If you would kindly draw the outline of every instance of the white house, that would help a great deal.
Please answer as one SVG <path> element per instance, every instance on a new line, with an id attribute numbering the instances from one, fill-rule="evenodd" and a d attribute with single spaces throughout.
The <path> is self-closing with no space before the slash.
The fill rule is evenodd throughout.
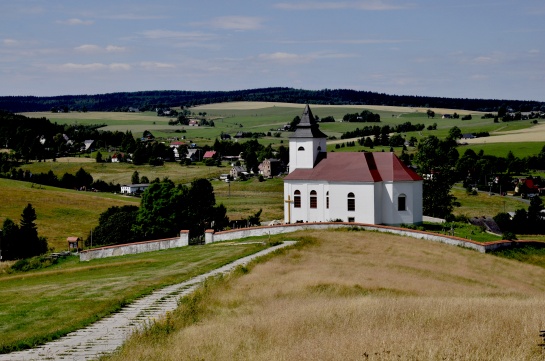
<path id="1" fill-rule="evenodd" d="M 143 184 L 134 184 L 122 185 L 121 188 L 121 193 L 124 194 L 135 194 L 144 192 L 149 185 L 150 184 L 147 183 Z"/>
<path id="2" fill-rule="evenodd" d="M 339 152 L 326 153 L 326 135 L 320 131 L 310 109 L 307 104 L 300 122 L 289 141 L 290 162 L 289 173 L 284 179 L 284 219 L 286 223 L 305 222 L 319 222 L 339 220 L 353 222 L 393 225 L 422 223 L 422 178 L 400 161 L 394 153 L 388 152 L 365 153 L 361 152 Z"/>

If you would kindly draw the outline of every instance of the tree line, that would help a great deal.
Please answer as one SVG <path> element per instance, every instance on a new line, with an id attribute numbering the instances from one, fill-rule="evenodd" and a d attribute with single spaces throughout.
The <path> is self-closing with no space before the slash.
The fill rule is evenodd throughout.
<path id="1" fill-rule="evenodd" d="M 271 87 L 254 89 L 227 91 L 194 91 L 170 90 L 128 92 L 88 95 L 68 95 L 47 97 L 25 96 L 0 96 L 0 108 L 13 112 L 50 111 L 54 109 L 58 111 L 129 111 L 131 107 L 142 111 L 184 106 L 187 107 L 212 103 L 242 101 L 259 101 L 284 102 L 304 104 L 349 105 L 359 104 L 364 105 L 382 105 L 412 107 L 463 109 L 479 111 L 497 111 L 502 106 L 521 112 L 538 111 L 545 111 L 545 103 L 529 100 L 470 99 L 401 95 L 391 95 L 383 93 L 345 89 L 304 90 L 285 87 Z"/>

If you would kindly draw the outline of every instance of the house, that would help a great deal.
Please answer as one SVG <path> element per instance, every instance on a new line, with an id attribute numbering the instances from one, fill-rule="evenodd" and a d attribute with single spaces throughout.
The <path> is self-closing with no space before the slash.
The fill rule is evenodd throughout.
<path id="1" fill-rule="evenodd" d="M 470 133 L 464 133 L 466 134 L 462 134 L 462 139 L 473 139 L 477 137 L 474 134 Z"/>
<path id="2" fill-rule="evenodd" d="M 282 164 L 280 160 L 271 158 L 272 159 L 266 159 L 258 166 L 259 170 L 259 174 L 264 175 L 262 176 L 267 177 L 278 176 L 282 171 Z"/>
<path id="3" fill-rule="evenodd" d="M 451 119 L 452 117 L 452 115 L 450 114 L 444 114 L 443 116 L 442 114 L 442 119 Z"/>
<path id="4" fill-rule="evenodd" d="M 237 179 L 242 176 L 246 176 L 248 174 L 243 166 L 233 166 L 230 171 L 229 176 L 230 174 L 231 178 L 236 180 Z"/>
<path id="5" fill-rule="evenodd" d="M 222 132 L 220 135 L 220 139 L 223 140 L 229 140 L 231 139 L 231 135 Z"/>
<path id="6" fill-rule="evenodd" d="M 216 151 L 206 151 L 203 156 L 203 159 L 212 159 L 216 157 Z"/>
<path id="7" fill-rule="evenodd" d="M 93 148 L 94 140 L 84 140 L 84 149 L 85 151 L 89 150 L 93 150 Z"/>
<path id="8" fill-rule="evenodd" d="M 192 162 L 201 161 L 202 159 L 202 150 L 200 149 L 195 148 L 191 149 L 188 149 L 188 152 L 186 158 L 191 160 Z"/>
<path id="9" fill-rule="evenodd" d="M 117 163 L 123 160 L 124 157 L 122 153 L 114 153 L 111 158 L 111 162 L 113 163 Z"/>
<path id="10" fill-rule="evenodd" d="M 68 246 L 68 250 L 71 251 L 76 251 L 76 252 L 80 249 L 79 244 L 82 240 L 80 237 L 67 237 Z"/>
<path id="11" fill-rule="evenodd" d="M 141 184 L 135 184 L 121 185 L 121 193 L 124 194 L 140 194 L 144 192 L 149 186 L 149 184 L 148 183 L 145 183 Z"/>
<path id="12" fill-rule="evenodd" d="M 326 135 L 320 131 L 308 104 L 301 119 L 289 141 L 289 154 L 290 158 L 289 173 L 284 179 L 284 219 L 286 223 L 305 222 L 322 222 L 336 220 L 374 224 L 396 225 L 403 224 L 422 224 L 422 178 L 404 164 L 391 152 L 364 153 L 360 152 L 338 152 L 326 153 Z"/>
<path id="13" fill-rule="evenodd" d="M 196 120 L 192 119 L 191 121 L 190 119 L 188 125 L 190 126 L 194 126 L 198 127 L 199 125 L 199 124 L 198 120 Z"/>

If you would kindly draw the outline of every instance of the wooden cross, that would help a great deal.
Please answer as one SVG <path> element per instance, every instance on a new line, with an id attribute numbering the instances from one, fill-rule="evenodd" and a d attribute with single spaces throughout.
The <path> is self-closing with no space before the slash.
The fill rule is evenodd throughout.
<path id="1" fill-rule="evenodd" d="M 288 199 L 284 201 L 284 202 L 288 204 L 288 224 L 292 223 L 291 222 L 291 207 L 290 203 L 292 203 L 295 201 L 291 200 L 290 195 L 288 195 Z"/>

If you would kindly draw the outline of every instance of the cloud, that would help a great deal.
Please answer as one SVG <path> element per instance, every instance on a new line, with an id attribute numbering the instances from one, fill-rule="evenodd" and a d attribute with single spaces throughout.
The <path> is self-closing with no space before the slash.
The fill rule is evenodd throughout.
<path id="1" fill-rule="evenodd" d="M 64 20 L 60 21 L 62 20 L 57 21 L 58 24 L 69 25 L 73 26 L 84 25 L 91 25 L 95 22 L 91 20 L 83 20 L 75 18 L 71 18 L 73 19 Z"/>
<path id="2" fill-rule="evenodd" d="M 301 63 L 308 62 L 311 60 L 309 56 L 304 56 L 296 54 L 291 53 L 279 52 L 274 52 L 276 53 L 260 54 L 258 57 L 259 59 L 267 61 L 278 62 L 287 63 L 285 62 L 292 63 Z"/>
<path id="3" fill-rule="evenodd" d="M 52 65 L 48 66 L 48 70 L 56 72 L 70 72 L 74 71 L 78 72 L 82 71 L 89 72 L 101 71 L 105 70 L 118 71 L 126 71 L 131 69 L 131 66 L 129 64 L 121 63 L 110 63 L 112 64 L 96 63 L 81 64 L 73 63 L 64 63 L 66 64 Z"/>
<path id="4" fill-rule="evenodd" d="M 117 52 L 123 52 L 127 49 L 124 47 L 112 45 L 109 45 L 104 48 L 101 47 L 97 45 L 91 44 L 85 44 L 75 48 L 76 51 L 88 53 L 101 53 L 106 52 L 110 53 Z"/>
<path id="5" fill-rule="evenodd" d="M 498 62 L 496 61 L 498 60 L 490 56 L 479 56 L 473 59 L 472 58 L 472 62 L 478 64 L 490 64 Z"/>
<path id="6" fill-rule="evenodd" d="M 261 28 L 262 26 L 263 19 L 258 17 L 234 16 L 224 16 L 215 18 L 207 22 L 197 23 L 193 23 L 192 25 L 202 26 L 204 25 L 216 28 L 230 30 L 236 30 L 240 31 L 255 30 Z"/>
<path id="7" fill-rule="evenodd" d="M 394 44 L 406 42 L 412 42 L 412 40 L 392 39 L 321 39 L 319 40 L 288 40 L 276 41 L 277 43 L 288 44 L 339 44 L 358 45 L 381 44 Z"/>
<path id="8" fill-rule="evenodd" d="M 167 18 L 167 16 L 145 15 L 136 14 L 132 13 L 128 13 L 124 14 L 120 14 L 110 16 L 104 17 L 108 19 L 121 20 L 156 20 L 163 19 Z"/>
<path id="9" fill-rule="evenodd" d="M 150 30 L 142 32 L 141 35 L 149 39 L 172 39 L 193 40 L 197 41 L 210 40 L 216 37 L 214 35 L 200 32 L 186 32 L 166 30 L 156 29 L 158 30 Z"/>
<path id="10" fill-rule="evenodd" d="M 7 46 L 13 46 L 18 44 L 19 42 L 17 40 L 11 39 L 7 38 L 9 39 L 3 39 L 2 43 Z"/>
<path id="11" fill-rule="evenodd" d="M 147 70 L 166 69 L 173 69 L 177 67 L 173 64 L 156 62 L 142 62 L 141 61 L 140 66 Z"/>
<path id="12" fill-rule="evenodd" d="M 286 10 L 337 10 L 348 9 L 368 11 L 377 11 L 398 10 L 412 7 L 412 5 L 395 5 L 382 0 L 366 0 L 364 1 L 318 2 L 313 2 L 309 1 L 305 2 L 282 3 L 278 3 L 273 6 L 276 8 Z"/>

